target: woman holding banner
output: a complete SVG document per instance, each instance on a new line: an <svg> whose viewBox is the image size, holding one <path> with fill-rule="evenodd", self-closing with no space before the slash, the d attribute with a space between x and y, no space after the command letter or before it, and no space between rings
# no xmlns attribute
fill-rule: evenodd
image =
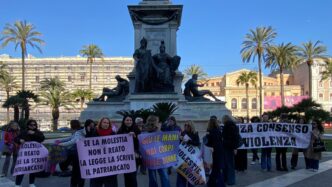
<svg viewBox="0 0 332 187"><path fill-rule="evenodd" d="M168 175L166 171L168 169L164 168L160 168L162 169L148 169L149 183L149 187L158 187L157 176L157 172L159 173L161 184L162 187L170 187L170 184ZM146 133L151 133L160 131L160 126L159 117L158 117L154 115L151 115L147 118L146 123L143 129Z"/></svg>
<svg viewBox="0 0 332 187"><path fill-rule="evenodd" d="M4 135L4 147L2 151L2 154L6 156L5 161L3 165L2 173L0 176L1 177L6 177L7 175L10 163L10 159L12 155L13 156L11 168L10 173L13 174L14 169L17 158L18 149L17 145L14 141L14 140L18 135L20 131L19 130L19 126L17 122L13 121L11 121L7 130Z"/></svg>
<svg viewBox="0 0 332 187"><path fill-rule="evenodd" d="M324 132L324 129L320 121L316 120L314 120L314 121L312 124L313 127L311 136L311 140L308 148L305 153L306 158L308 158L308 162L309 170L310 168L313 172L317 172L319 168L319 159L320 161L322 157L322 153L320 151L316 152L314 150L314 145L313 147L314 142L319 141L320 141L322 137L322 133Z"/></svg>
<svg viewBox="0 0 332 187"><path fill-rule="evenodd" d="M118 185L117 179L117 175L110 175L112 176L108 176L95 178L90 179L90 187L104 187L102 186L109 187L117 187ZM113 130L112 129L112 124L109 118L105 117L103 117L98 123L96 132L95 137L100 136L106 136L113 135L115 134Z"/></svg>
<svg viewBox="0 0 332 187"><path fill-rule="evenodd" d="M120 127L117 134L130 134L133 136L134 146L135 155L137 155L136 158L137 160L139 157L139 142L137 136L141 133L137 126L133 123L133 118L130 116L124 116ZM125 173L124 176L125 187L137 187L137 175L136 170L135 172L129 173Z"/></svg>
<svg viewBox="0 0 332 187"><path fill-rule="evenodd" d="M200 141L198 133L195 129L195 128L192 121L186 121L184 125L184 130L181 134L180 138L181 142L185 142L186 144L198 147L200 146ZM179 187L192 187L195 186L188 182L188 180L178 173L177 176L176 186Z"/></svg>
<svg viewBox="0 0 332 187"><path fill-rule="evenodd" d="M212 147L213 149L212 160L213 158L212 171L208 180L207 185L209 187L225 187L224 179L222 174L221 171L225 168L225 164L224 162L225 158L223 144L223 140L222 133L220 129L218 121L215 119L210 119L208 125L206 138L207 142L205 143L207 147Z"/></svg>
<svg viewBox="0 0 332 187"><path fill-rule="evenodd" d="M27 125L27 131L24 131L19 134L15 139L15 142L20 145L26 142L34 141L39 143L43 142L45 138L43 133L37 129L37 122L34 120L28 120ZM29 174L29 187L37 187L34 185L35 179L35 175L36 174L33 173ZM16 177L15 186L19 187L21 184L23 180L24 175L17 175Z"/></svg>

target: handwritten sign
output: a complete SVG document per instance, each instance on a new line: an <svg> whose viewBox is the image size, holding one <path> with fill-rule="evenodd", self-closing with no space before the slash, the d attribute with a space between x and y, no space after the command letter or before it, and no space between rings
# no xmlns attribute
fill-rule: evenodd
<svg viewBox="0 0 332 187"><path fill-rule="evenodd" d="M82 178L86 179L112 175L132 172L136 171L135 155L134 151L133 138L131 135L125 134L120 135L116 135L99 137L90 138L86 138L81 140L77 142L77 146L79 159L80 169Z"/></svg>
<svg viewBox="0 0 332 187"><path fill-rule="evenodd" d="M206 179L204 167L203 160L201 157L201 152L199 148L182 142L179 146L178 157L178 162L176 167L176 171L181 175L187 179L192 185L203 185L206 183Z"/></svg>
<svg viewBox="0 0 332 187"><path fill-rule="evenodd" d="M48 158L48 151L42 144L35 142L26 142L20 146L19 153L18 151L18 156L14 170L13 176L32 173L36 173L45 170Z"/></svg>
<svg viewBox="0 0 332 187"><path fill-rule="evenodd" d="M156 169L165 168L176 165L177 161L177 155L179 143L179 131L170 131L168 132L160 132L141 134L138 137L140 145L140 149L143 159L143 163L147 168L152 169Z"/></svg>

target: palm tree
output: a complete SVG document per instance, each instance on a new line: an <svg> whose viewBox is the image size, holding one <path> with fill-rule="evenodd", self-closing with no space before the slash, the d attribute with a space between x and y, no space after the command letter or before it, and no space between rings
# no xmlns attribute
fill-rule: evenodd
<svg viewBox="0 0 332 187"><path fill-rule="evenodd" d="M0 85L2 86L6 93L6 97L7 99L5 100L8 100L10 96L10 93L13 89L18 88L17 81L16 83L15 77L12 76L8 74L4 74L6 75L0 77ZM9 108L10 108L8 105L7 110L7 122L9 122Z"/></svg>
<svg viewBox="0 0 332 187"><path fill-rule="evenodd" d="M11 24L6 24L3 31L2 32L3 37L1 39L0 37L0 41L3 41L2 46L3 47L7 46L10 42L15 44L15 51L19 45L21 49L22 67L22 90L26 89L25 88L25 58L27 55L27 45L29 45L33 48L35 48L41 53L43 52L42 51L38 44L44 44L44 41L39 38L42 34L39 32L35 30L35 26L30 23L28 23L25 21L16 21L13 25Z"/></svg>
<svg viewBox="0 0 332 187"><path fill-rule="evenodd" d="M332 78L332 58L329 58L327 62L326 60L325 69L322 73L322 76L321 81L323 81L329 78Z"/></svg>
<svg viewBox="0 0 332 187"><path fill-rule="evenodd" d="M194 65L196 64L189 66L188 68L184 70L184 80L182 81L185 81L191 78L193 74L197 74L200 79L205 79L207 77L207 73L205 73L202 67L198 65Z"/></svg>
<svg viewBox="0 0 332 187"><path fill-rule="evenodd" d="M247 108L247 121L249 121L249 105L248 107L249 99L249 84L254 85L252 86L256 87L257 79L257 73L252 71L248 72L242 72L239 77L238 77L236 81L237 85L245 85L246 91Z"/></svg>
<svg viewBox="0 0 332 187"><path fill-rule="evenodd" d="M23 100L22 106L21 119L23 119L28 120L30 116L30 106L29 102L32 101L36 103L40 102L39 101L39 97L31 91L27 90L20 90L22 91L18 91L16 95ZM24 114L24 119L23 117Z"/></svg>
<svg viewBox="0 0 332 187"><path fill-rule="evenodd" d="M316 41L314 44L312 41L310 41L306 43L303 43L299 50L299 52L298 54L301 60L307 63L309 71L309 96L312 97L312 71L311 67L314 62L315 59L320 59L327 60L327 54L326 56L327 49L320 41Z"/></svg>
<svg viewBox="0 0 332 187"><path fill-rule="evenodd" d="M259 90L260 104L259 102L260 107L260 111L259 113L261 117L262 115L262 105L263 101L262 90L262 68L261 70L262 59L264 59L264 55L266 54L267 50L275 37L276 37L277 34L272 27L268 26L270 27L258 27L254 30L250 29L250 33L246 34L244 42L242 44L241 54L243 63L244 62L250 62L251 58L254 62L256 56L258 57L259 77Z"/></svg>
<svg viewBox="0 0 332 187"><path fill-rule="evenodd" d="M19 122L19 108L21 108L24 102L24 99L19 97L16 94L15 96L11 96L4 102L3 107L8 108L13 107L14 109L14 121Z"/></svg>
<svg viewBox="0 0 332 187"><path fill-rule="evenodd" d="M280 81L281 101L283 107L285 105L284 92L284 79L283 74L285 70L290 69L291 69L296 66L300 62L298 56L297 58L297 54L298 48L290 43L284 44L283 42L282 44L275 46L271 46L268 50L265 61L266 61L266 66L267 68L271 68L272 71L279 71L280 77Z"/></svg>
<svg viewBox="0 0 332 187"><path fill-rule="evenodd" d="M89 77L89 88L91 91L92 79L92 65L95 60L95 58L101 58L103 57L103 53L101 49L96 45L92 44L86 46L85 47L84 45L82 50L80 50L80 54L87 57L87 63L91 64L90 65L89 72L90 72Z"/></svg>
<svg viewBox="0 0 332 187"><path fill-rule="evenodd" d="M59 78L52 78L50 79L46 79L42 81L41 82L41 88L42 92L40 93L41 97L42 104L44 105L48 105L50 106L52 111L53 129L54 131L57 130L58 126L58 121L60 114L60 107L64 107L65 109L69 109L73 107L70 100L71 96L69 92L65 91L64 85L66 85L61 81L57 79ZM48 84L51 83L53 84Z"/></svg>
<svg viewBox="0 0 332 187"><path fill-rule="evenodd" d="M1 60L0 63L0 78L4 77L4 76L8 75L8 71L6 70L7 66L7 65L2 62Z"/></svg>
<svg viewBox="0 0 332 187"><path fill-rule="evenodd" d="M72 95L75 99L78 98L80 102L80 109L82 112L83 106L84 104L86 99L90 100L91 99L92 99L94 94L93 93L91 90L77 89L72 93Z"/></svg>

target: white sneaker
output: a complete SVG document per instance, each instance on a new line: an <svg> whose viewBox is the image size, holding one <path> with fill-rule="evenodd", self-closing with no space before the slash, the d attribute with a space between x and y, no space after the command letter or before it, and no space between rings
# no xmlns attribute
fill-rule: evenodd
<svg viewBox="0 0 332 187"><path fill-rule="evenodd" d="M318 170L317 169L313 169L313 172L317 172Z"/></svg>
<svg viewBox="0 0 332 187"><path fill-rule="evenodd" d="M34 184L29 184L29 187L36 187L36 185Z"/></svg>
<svg viewBox="0 0 332 187"><path fill-rule="evenodd" d="M251 165L255 165L256 163L257 162L253 161L252 160Z"/></svg>
<svg viewBox="0 0 332 187"><path fill-rule="evenodd" d="M13 187L21 187L21 185L16 185Z"/></svg>

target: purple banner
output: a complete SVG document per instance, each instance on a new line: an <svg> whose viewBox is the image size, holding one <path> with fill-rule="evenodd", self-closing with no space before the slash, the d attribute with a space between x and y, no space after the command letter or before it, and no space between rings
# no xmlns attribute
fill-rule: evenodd
<svg viewBox="0 0 332 187"><path fill-rule="evenodd" d="M79 159L80 169L82 178L88 179L89 178L93 178L107 176L124 173L127 173L136 171L135 152L134 154L133 136L126 134L122 134L120 135L105 136L101 137L87 138L81 140L77 142L77 146Z"/></svg>
<svg viewBox="0 0 332 187"><path fill-rule="evenodd" d="M48 158L48 151L42 144L35 142L26 142L20 146L19 153L18 151L18 156L14 170L13 176L32 173L40 172L45 170Z"/></svg>
<svg viewBox="0 0 332 187"><path fill-rule="evenodd" d="M177 164L177 156L179 144L179 131L170 131L168 132L160 132L140 134L138 137L140 145L140 150L143 158L143 162L147 168L151 169L155 169L166 168Z"/></svg>
<svg viewBox="0 0 332 187"><path fill-rule="evenodd" d="M274 110L279 107L281 107L281 96L265 96L264 99L264 109L273 110ZM300 102L304 99L308 98L308 96L285 96L285 105L289 107L290 107Z"/></svg>

